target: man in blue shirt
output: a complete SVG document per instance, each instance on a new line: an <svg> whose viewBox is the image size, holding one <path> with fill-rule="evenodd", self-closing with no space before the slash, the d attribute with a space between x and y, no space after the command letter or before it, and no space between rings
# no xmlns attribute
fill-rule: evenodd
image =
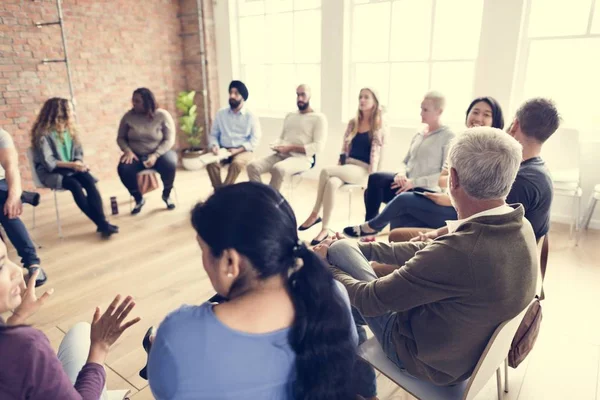
<svg viewBox="0 0 600 400"><path fill-rule="evenodd" d="M217 156L220 148L226 148L232 156L223 161L207 165L207 170L213 186L215 190L234 183L239 175L253 157L253 152L259 141L261 134L259 121L257 117L244 106L248 96L248 90L242 81L233 80L229 86L229 107L222 108L216 114L208 140L208 149ZM231 163L224 183L221 177L221 167L226 163Z"/></svg>

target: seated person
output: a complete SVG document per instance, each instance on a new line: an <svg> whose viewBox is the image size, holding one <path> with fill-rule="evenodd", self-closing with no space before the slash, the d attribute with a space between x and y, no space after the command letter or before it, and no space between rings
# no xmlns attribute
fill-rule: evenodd
<svg viewBox="0 0 600 400"><path fill-rule="evenodd" d="M532 224L537 241L548 233L550 223L550 212L553 196L553 189L552 180L543 160L540 156L543 144L558 128L560 124L560 117L555 105L551 100L540 98L534 98L525 102L517 112L515 118L508 131L523 147L523 158L515 181L507 198L509 204L521 203L525 210L525 216ZM446 233L443 227L438 231L431 231L420 225L420 227L402 228L392 230L389 237L392 242L405 241L419 237L419 232L424 233L428 232L423 239L434 238ZM436 194L427 196L437 204L443 206L450 205L450 198L444 194Z"/></svg>
<svg viewBox="0 0 600 400"><path fill-rule="evenodd" d="M12 138L9 133L0 128L0 206L2 209L0 212L0 223L3 227L9 239L12 243L21 259L23 267L29 271L29 275L38 270L36 286L42 286L47 280L47 276L40 266L40 260L37 254L36 247L30 237L25 225L19 217L23 210L21 199L22 194L21 183L21 178L18 163L18 155L13 142Z"/></svg>
<svg viewBox="0 0 600 400"><path fill-rule="evenodd" d="M389 202L382 212L360 226L348 227L343 230L346 235L352 237L357 237L371 236L382 230L389 224L392 230L398 227L417 227L438 228L444 225L446 220L453 220L457 218L456 212L450 204L439 204L438 200L444 194L425 191L421 192L407 191L400 189L395 197ZM467 109L465 121L467 128L482 126L490 126L501 129L505 126L501 106L491 97L475 98ZM439 187L445 190L447 186L448 170L444 167L439 178Z"/></svg>
<svg viewBox="0 0 600 400"><path fill-rule="evenodd" d="M208 149L216 155L220 148L228 149L232 156L225 162L215 162L206 166L213 188L218 191L222 186L233 184L246 166L253 159L253 152L259 142L261 134L259 119L245 106L245 102L248 98L248 90L243 82L235 80L229 84L229 107L222 108L216 114L208 140ZM226 179L222 182L221 169L223 163L230 163Z"/></svg>
<svg viewBox="0 0 600 400"><path fill-rule="evenodd" d="M49 188L69 190L72 194L76 204L80 209L97 227L97 232L101 233L103 238L107 238L119 231L117 226L109 223L105 215L101 196L96 185L96 179L89 173L89 168L83 161L83 150L78 132L68 100L63 98L51 98L45 102L35 122L31 132L31 139L36 171L42 183Z"/></svg>
<svg viewBox="0 0 600 400"><path fill-rule="evenodd" d="M123 322L135 305L130 296L121 302L118 295L102 315L97 307L91 324L85 323L76 324L65 336L56 355L47 337L40 331L26 325L27 319L39 310L51 294L52 289L37 299L35 292L34 281L40 271L34 271L25 290L21 269L8 259L5 245L0 242L0 315L14 310L12 315L5 322L0 317L0 399L27 399L34 400L63 399L106 400L107 396L105 388L106 376L104 365L110 348L126 329L138 322L139 318Z"/></svg>
<svg viewBox="0 0 600 400"><path fill-rule="evenodd" d="M138 88L132 93L132 108L122 118L119 126L117 143L123 152L118 168L119 177L136 203L131 213L135 215L139 213L145 204L143 196L139 189L137 175L145 169L154 169L160 174L163 185L162 199L169 210L175 209L175 205L169 197L174 183L177 166L177 154L172 148L175 142L176 131L173 119L169 112L163 109L159 108L153 93L148 88Z"/></svg>
<svg viewBox="0 0 600 400"><path fill-rule="evenodd" d="M218 190L204 203L196 205L192 212L192 221L202 253L204 268L216 292L228 300L219 304L207 302L198 306L184 306L168 315L159 327L151 346L147 368L150 388L156 399L208 399L212 400L255 399L320 399L346 400L351 398L351 380L347 379L354 365L357 340L346 292L334 280L325 263L298 239L294 214L290 206L278 192L268 186L253 182L245 182Z"/></svg>
<svg viewBox="0 0 600 400"><path fill-rule="evenodd" d="M315 248L316 252L327 256L335 276L348 290L351 303L361 314L390 360L413 376L440 386L456 384L469 378L495 329L503 322L517 316L534 299L538 267L537 247L534 233L521 205L508 206L505 201L517 173L521 159L521 147L518 142L498 129L487 127L470 128L456 138L449 151L448 166L450 172L449 192L460 220L448 222L449 233L429 243L359 243L342 240ZM376 261L396 265L396 270L381 279L377 277L368 261ZM364 391L358 393L365 397L374 396L375 375L373 370L362 381L365 385Z"/></svg>
<svg viewBox="0 0 600 400"><path fill-rule="evenodd" d="M309 170L313 166L316 154L322 150L325 144L327 136L327 121L325 115L314 111L310 106L311 91L309 86L303 84L296 89L298 112L288 114L285 119L280 139L272 148L276 154L251 162L247 167L247 171L250 181L261 182L261 174L269 172L271 176L270 186L279 191L285 178Z"/></svg>
<svg viewBox="0 0 600 400"><path fill-rule="evenodd" d="M445 105L445 98L440 92L428 92L421 103L421 120L426 126L422 132L418 132L413 138L408 152L403 162L405 166L405 174L381 172L370 175L368 185L364 195L366 211L366 221L370 221L377 216L381 204L391 201L395 196L416 188L421 188L433 191L439 191L438 182L442 168L445 162L449 143L454 136L450 129L441 123L441 118ZM363 231L359 226L345 228L343 233L354 237L374 234L378 231L374 229Z"/></svg>
<svg viewBox="0 0 600 400"><path fill-rule="evenodd" d="M349 121L344 137L341 156L337 166L325 168L321 171L318 187L317 196L312 212L306 220L299 228L299 230L306 230L322 221L321 232L311 241L311 245L319 244L328 237L330 217L335 203L335 193L344 184L365 184L369 175L377 171L380 165L381 151L388 130L388 126L377 96L374 90L370 88L362 88L359 95L359 108L356 117ZM318 216L323 207L323 218Z"/></svg>

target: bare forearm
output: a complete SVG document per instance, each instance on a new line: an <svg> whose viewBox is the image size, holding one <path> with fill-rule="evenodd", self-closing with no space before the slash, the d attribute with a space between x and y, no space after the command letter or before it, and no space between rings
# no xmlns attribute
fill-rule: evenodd
<svg viewBox="0 0 600 400"><path fill-rule="evenodd" d="M93 344L90 347L89 353L88 356L87 363L94 363L102 365L104 365L106 358L108 354L108 349L105 349L100 346Z"/></svg>
<svg viewBox="0 0 600 400"><path fill-rule="evenodd" d="M9 167L6 171L6 179L8 188L8 192L9 196L21 197L22 190L20 174L17 165Z"/></svg>
<svg viewBox="0 0 600 400"><path fill-rule="evenodd" d="M305 154L306 154L306 150L304 146L302 145L290 145L290 152Z"/></svg>
<svg viewBox="0 0 600 400"><path fill-rule="evenodd" d="M237 147L239 148L235 148L229 149L229 150L232 156L234 156L241 153L245 152L247 150L243 147Z"/></svg>

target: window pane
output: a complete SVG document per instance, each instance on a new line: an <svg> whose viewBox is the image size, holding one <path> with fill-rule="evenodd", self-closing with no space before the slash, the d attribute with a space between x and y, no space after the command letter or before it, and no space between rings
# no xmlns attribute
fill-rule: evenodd
<svg viewBox="0 0 600 400"><path fill-rule="evenodd" d="M238 10L239 16L243 16L256 15L264 14L265 11L264 0L238 0Z"/></svg>
<svg viewBox="0 0 600 400"><path fill-rule="evenodd" d="M392 10L392 25L390 57L392 61L417 60L425 60L429 58L429 52L431 32L431 0L401 0L393 3Z"/></svg>
<svg viewBox="0 0 600 400"><path fill-rule="evenodd" d="M321 60L321 10L312 10L310 11L303 11L294 13L294 49L295 62L306 63L319 63Z"/></svg>
<svg viewBox="0 0 600 400"><path fill-rule="evenodd" d="M585 34L587 30L590 10L592 0L531 0L531 7L529 23L529 37L538 37Z"/></svg>
<svg viewBox="0 0 600 400"><path fill-rule="evenodd" d="M312 96L310 102L312 107L316 110L320 110L321 106L321 67L319 64L315 65L310 65L302 64L296 66L296 78L295 85L306 84L310 86L312 91Z"/></svg>
<svg viewBox="0 0 600 400"><path fill-rule="evenodd" d="M300 10L311 9L320 8L321 6L321 0L295 0L294 6L296 10Z"/></svg>
<svg viewBox="0 0 600 400"><path fill-rule="evenodd" d="M458 0L446 1L436 1L436 7L434 25L433 58L440 60L465 59L473 59L477 58L481 31L481 24L483 8L483 0Z"/></svg>
<svg viewBox="0 0 600 400"><path fill-rule="evenodd" d="M595 6L595 8L591 31L592 34L600 34L600 4L598 1Z"/></svg>
<svg viewBox="0 0 600 400"><path fill-rule="evenodd" d="M597 99L596 93L600 92L600 80L596 78L600 67L600 38L590 38L588 39L572 39L540 41L533 41L530 46L524 91L524 99L537 96L549 97L554 99L566 125L581 127L596 126L600 125L600 114L597 110ZM559 77L569 77L563 80Z"/></svg>
<svg viewBox="0 0 600 400"><path fill-rule="evenodd" d="M267 77L265 66L259 66L247 65L242 67L242 78L248 88L250 94L248 103L251 109L268 109Z"/></svg>
<svg viewBox="0 0 600 400"><path fill-rule="evenodd" d="M293 110L295 106L295 91L297 84L291 77L295 77L295 66L292 64L284 64L280 65L275 65L271 66L268 78L268 83L269 87L268 92L270 106L268 111L286 111Z"/></svg>
<svg viewBox="0 0 600 400"><path fill-rule="evenodd" d="M293 13L289 13L266 15L267 34L269 46L268 53L268 62L273 63L289 63L293 62ZM253 42L253 48L257 49L263 46L263 42ZM240 33L244 33L243 29Z"/></svg>
<svg viewBox="0 0 600 400"><path fill-rule="evenodd" d="M239 18L240 55L242 64L257 64L264 63L266 56L264 42L265 44L265 24L263 16L256 16L250 17Z"/></svg>
<svg viewBox="0 0 600 400"><path fill-rule="evenodd" d="M455 122L463 122L465 118L465 112L473 96L474 68L474 62L439 62L432 65L432 78L431 89L439 91L445 95L446 99L446 108L443 115L443 120L448 123Z"/></svg>
<svg viewBox="0 0 600 400"><path fill-rule="evenodd" d="M288 11L292 11L293 9L293 0L266 0L266 12L269 13L276 13Z"/></svg>
<svg viewBox="0 0 600 400"><path fill-rule="evenodd" d="M390 91L389 98L389 118L395 120L400 120L408 122L420 123L420 104L428 88L429 76L429 67L428 63L401 63L399 64L392 64L391 69Z"/></svg>
<svg viewBox="0 0 600 400"><path fill-rule="evenodd" d="M352 31L351 35L352 39L352 60L356 62L388 61L390 26L390 3L377 3L375 4L367 4L354 7Z"/></svg>
<svg viewBox="0 0 600 400"><path fill-rule="evenodd" d="M358 100L360 89L366 87L372 88L376 90L378 95L378 99L381 105L387 105L389 88L389 64L385 63L380 64L356 64L354 74L353 90L349 93L350 99L349 104L350 116L354 115L358 106Z"/></svg>

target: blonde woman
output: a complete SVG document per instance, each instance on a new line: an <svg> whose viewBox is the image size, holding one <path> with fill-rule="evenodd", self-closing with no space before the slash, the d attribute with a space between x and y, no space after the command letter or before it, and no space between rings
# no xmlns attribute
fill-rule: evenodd
<svg viewBox="0 0 600 400"><path fill-rule="evenodd" d="M109 223L105 216L101 196L96 186L96 179L89 173L89 168L83 161L83 149L76 129L68 100L63 98L51 98L45 102L32 129L31 136L31 142L34 153L35 168L42 183L46 186L53 189L63 189L71 191L77 205L86 216L96 224L97 232L101 233L103 238L107 238L118 231L118 227Z"/></svg>
<svg viewBox="0 0 600 400"><path fill-rule="evenodd" d="M359 95L359 106L356 117L349 121L344 137L342 151L338 165L334 167L324 168L321 172L316 201L312 212L305 222L298 229L302 231L306 230L322 221L321 232L312 240L311 245L317 245L328 237L330 217L334 204L336 191L344 184L365 184L370 173L377 172L381 155L381 151L388 128L385 120L375 91L370 88L362 88ZM318 216L323 208L323 217Z"/></svg>

